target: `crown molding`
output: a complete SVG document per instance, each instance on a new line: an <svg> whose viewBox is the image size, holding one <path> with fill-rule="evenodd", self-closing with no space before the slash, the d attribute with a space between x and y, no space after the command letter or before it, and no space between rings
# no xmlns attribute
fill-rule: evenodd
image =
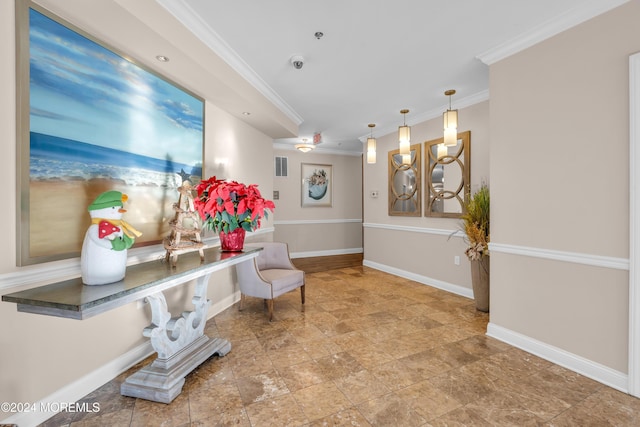
<svg viewBox="0 0 640 427"><path fill-rule="evenodd" d="M173 16L223 60L236 72L247 81L273 104L284 114L298 126L303 122L303 118L276 93L225 41L218 33L214 30L183 0L155 0L159 4Z"/></svg>
<svg viewBox="0 0 640 427"><path fill-rule="evenodd" d="M475 57L487 65L491 65L495 63L573 27L628 2L630 0L590 0L582 3L578 6L563 13L528 31L515 38L507 41L476 56Z"/></svg>

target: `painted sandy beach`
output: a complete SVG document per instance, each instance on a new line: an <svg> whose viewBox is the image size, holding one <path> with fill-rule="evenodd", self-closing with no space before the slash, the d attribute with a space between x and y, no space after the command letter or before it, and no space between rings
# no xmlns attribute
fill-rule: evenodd
<svg viewBox="0 0 640 427"><path fill-rule="evenodd" d="M21 95L29 107L29 156L21 161L21 167L29 170L29 174L20 174L20 221L23 226L18 237L22 257L18 263L31 263L74 256L79 253L90 218L87 208L97 195L107 190L118 190L129 196L124 219L145 234L136 240L136 246L160 241L169 231L167 221L173 217L172 205L178 198L177 188L182 182L180 171L200 177L203 155L203 132L204 100L162 77L139 66L107 48L33 8L29 8L29 86Z"/></svg>
<svg viewBox="0 0 640 427"><path fill-rule="evenodd" d="M143 156L135 156L120 151L47 135L32 133L29 195L30 257L44 257L57 254L74 254L80 251L85 233L91 221L87 208L98 195L107 190L118 190L128 195L123 218L144 234L137 239L134 247L159 242L170 233L168 222L175 216L172 205L178 201L177 187L183 182L179 172L186 170L194 174L191 181L197 181L197 177L201 172L201 168L172 162L168 159L156 159Z"/></svg>
<svg viewBox="0 0 640 427"><path fill-rule="evenodd" d="M178 199L179 193L174 189L155 186L127 186L122 183L105 179L99 179L88 182L80 181L64 181L32 182L30 189L30 252L33 257L47 256L60 253L79 253L86 231L90 224L90 218L87 207L101 192L114 189L129 195L129 200L124 204L127 211L122 218L144 234L136 240L134 247L157 242L170 233L168 222L175 215L172 206Z"/></svg>

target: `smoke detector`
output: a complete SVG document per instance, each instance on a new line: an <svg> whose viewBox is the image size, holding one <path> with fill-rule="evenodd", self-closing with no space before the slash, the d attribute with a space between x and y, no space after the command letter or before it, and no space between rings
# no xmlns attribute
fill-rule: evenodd
<svg viewBox="0 0 640 427"><path fill-rule="evenodd" d="M303 67L304 63L304 57L300 55L295 55L290 58L291 65L292 64L295 69L300 69Z"/></svg>

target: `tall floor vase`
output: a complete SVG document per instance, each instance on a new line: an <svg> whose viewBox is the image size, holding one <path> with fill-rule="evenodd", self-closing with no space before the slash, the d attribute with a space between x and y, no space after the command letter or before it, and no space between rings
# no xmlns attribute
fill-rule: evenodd
<svg viewBox="0 0 640 427"><path fill-rule="evenodd" d="M489 256L483 256L478 260L470 260L473 292L477 311L489 312L490 300L489 302L490 286L490 260Z"/></svg>
<svg viewBox="0 0 640 427"><path fill-rule="evenodd" d="M243 250L245 235L245 230L239 227L229 233L225 233L222 231L219 232L220 244L221 250L227 252L239 252Z"/></svg>

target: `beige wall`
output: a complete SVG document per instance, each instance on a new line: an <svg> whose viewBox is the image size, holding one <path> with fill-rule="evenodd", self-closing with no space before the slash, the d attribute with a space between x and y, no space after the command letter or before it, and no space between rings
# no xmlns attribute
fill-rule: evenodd
<svg viewBox="0 0 640 427"><path fill-rule="evenodd" d="M0 55L3 59L0 63L0 92L5 95L0 98L0 131L3 156L3 166L0 170L0 176L4 184L2 188L2 198L8 206L0 211L0 220L2 224L15 224L14 191L16 184L15 150L16 128L15 101L15 26L13 22L14 10L13 2L0 2ZM3 235L6 244L0 245L0 267L3 271L15 265L15 235L14 228L6 229Z"/></svg>
<svg viewBox="0 0 640 427"><path fill-rule="evenodd" d="M0 339L0 402L36 402L58 392L71 384L82 384L72 390L66 389L64 397L80 397L100 385L84 377L114 364L138 361L130 359L149 341L142 336L142 329L150 323L149 307L133 303L92 318L81 321L29 314L18 313L15 304L0 302L0 324L4 325ZM5 238L5 244L0 245L0 293L8 293L46 283L51 280L46 272L62 265L74 265L74 260L20 268L16 267L15 256L15 142L15 103L14 20L13 1L0 2L0 58L0 90L5 96L0 97L0 131L3 156L0 162L0 173L3 179L2 196L4 207L0 212L0 234ZM272 139L230 115L208 101L205 108L205 176L216 174L243 182L257 184L266 197L270 197L273 189L272 166L263 160L273 156ZM237 291L233 269L213 273L209 294L216 310L224 309L219 303L231 304ZM191 284L169 291L166 296L174 314L191 308ZM14 278L17 272L27 274L37 272L43 273L39 281L28 286L12 286L8 283L20 283ZM248 236L248 240L271 240L271 233ZM270 229L277 214L262 226ZM12 414L0 413L0 421ZM82 390L82 385L92 387L88 390ZM217 161L223 158L227 161L223 164ZM78 263L75 259L75 263L79 277Z"/></svg>
<svg viewBox="0 0 640 427"><path fill-rule="evenodd" d="M279 191L279 200L275 200L277 215L276 227L274 240L287 242L293 257L315 256L333 254L362 252L362 156L332 154L315 151L304 153L290 150L276 149L273 156L288 157L288 177L274 177L274 190ZM308 163L332 165L333 175L333 195L331 207L301 207L301 163Z"/></svg>
<svg viewBox="0 0 640 427"><path fill-rule="evenodd" d="M627 372L628 275L626 271L510 253L508 247L525 248L628 259L628 55L640 50L639 1L630 3L491 66L491 101L460 109L460 130L471 130L472 188L488 181L492 195L492 241L502 248L492 253L491 323L621 372ZM299 208L299 182L274 179L272 140L209 102L206 111L206 173L258 184L264 195L270 199L273 189L281 192L274 217L264 227L276 226L275 236L290 242L295 252L352 248L359 236L349 227L344 242L322 240L321 235L336 234L335 225L276 225L280 221L356 219L364 215L364 261L445 285L453 285L463 292L470 289L470 275L461 238L447 239L448 233L459 228L457 219L389 217L387 213L387 152L396 148L395 133L378 137L378 163L364 166L363 181L347 173L361 170L359 158L313 153L304 157L285 152L291 158L290 171L298 174L300 161L334 164L336 174L343 174L346 184L364 188L363 213L359 199L349 204L349 190L333 187L340 202L332 210ZM17 313L14 304L0 303L0 321L5 327L0 339L0 401L36 402L145 344L141 331L150 321L148 308L131 304L85 321L79 321ZM0 2L0 93L9 94L0 98L0 132L4 154L0 169L5 207L0 214L0 229L6 243L0 247L0 279L42 267L15 267L15 83L13 1ZM216 302L234 296L233 272L225 271L215 274L209 296ZM412 126L413 142L419 143L442 136L440 117ZM180 83L213 100L218 92L204 77ZM169 294L173 307L185 300L185 289ZM272 235L255 235L249 239L270 239ZM461 266L453 265L453 256L461 256ZM371 190L379 191L379 198L368 197ZM141 23L154 18L147 14ZM123 6L135 8L138 2ZM313 240L318 246L305 246Z"/></svg>
<svg viewBox="0 0 640 427"><path fill-rule="evenodd" d="M640 27L636 24L640 13L640 2L634 1L490 66L491 124L492 242L502 247L492 253L491 323L623 373L627 372L628 330L628 271L594 266L601 257L628 258L629 237L628 196L629 109L628 56L640 49ZM576 254L577 263L514 254L513 248L534 248L547 256Z"/></svg>
<svg viewBox="0 0 640 427"><path fill-rule="evenodd" d="M445 218L388 216L388 152L398 148L397 132L377 138L377 163L364 165L364 256L366 264L470 296L471 292L470 265L464 254L465 246L460 236L449 238L450 234L460 229L460 219ZM471 187L474 192L482 182L489 183L489 102L485 101L459 110L459 132L471 130ZM411 127L412 144L419 144L442 137L442 120L439 116L428 121L416 124ZM422 200L424 206L424 163L422 169ZM378 191L379 196L375 198L370 197L371 191ZM460 265L454 265L454 259L457 255L460 259ZM403 118L399 114L398 123ZM424 159L424 146L421 153ZM407 120L412 119L409 113Z"/></svg>
<svg viewBox="0 0 640 427"><path fill-rule="evenodd" d="M123 364L136 362L149 347L141 332L150 322L149 308L134 303L84 321L79 321L18 313L15 304L0 303L0 323L11 326L0 337L0 348L5 349L0 356L0 400L11 402L35 402L62 393L66 399L78 398L100 385L99 379L108 380L127 367ZM205 111L205 176L215 175L248 183L256 183L265 197L271 198L274 190L272 136L285 136L291 125L279 112L247 120L257 120L255 126L248 125L219 107L218 103L239 112L246 110L245 102L250 100L260 107L263 100L245 88L246 82L230 86L234 79L223 72L222 82L210 77L213 69L221 65L201 52L195 64L189 62L189 54L200 48L182 30L171 27L176 23L167 20L158 6L145 0L149 10L144 16L145 24L173 29L173 42L183 41L189 48L178 49L168 45L173 64L159 72L208 99ZM299 180L292 177L288 183L274 181L281 193L281 198L269 220L262 222L265 232L247 236L250 241L273 239L274 223L281 215L284 221L337 221L333 224L304 226L294 232L290 240L299 251L341 251L362 247L361 157L312 154L304 158L294 151L291 157L292 173L300 175L300 161L333 164L334 179L341 184L334 187L333 208L301 210ZM76 260L19 268L15 264L15 96L15 33L13 2L2 2L0 13L0 57L5 59L0 66L0 83L6 96L0 99L0 121L4 158L0 173L4 177L5 207L0 216L6 243L0 250L0 293L8 293L48 283L52 278L34 280L38 272L46 277L58 267L67 274L79 264ZM121 17L126 20L132 18L112 3L104 3L108 10L97 14L83 3L74 2L70 10L54 10L66 18L122 49L128 45L108 28ZM237 292L233 268L213 274L209 295L214 304L211 314L223 309L234 301ZM190 309L191 284L168 292L167 297L172 313ZM158 35L143 25L138 25L135 33L125 36L149 41ZM20 277L30 276L28 285L19 286ZM131 45L134 53L145 51L144 47ZM292 228L283 224L280 228L285 235ZM59 4L46 2L49 7L60 8ZM289 205L289 197L296 197L293 205ZM274 133L267 137L261 129ZM344 219L356 222L340 223ZM0 414L1 420L10 414Z"/></svg>

